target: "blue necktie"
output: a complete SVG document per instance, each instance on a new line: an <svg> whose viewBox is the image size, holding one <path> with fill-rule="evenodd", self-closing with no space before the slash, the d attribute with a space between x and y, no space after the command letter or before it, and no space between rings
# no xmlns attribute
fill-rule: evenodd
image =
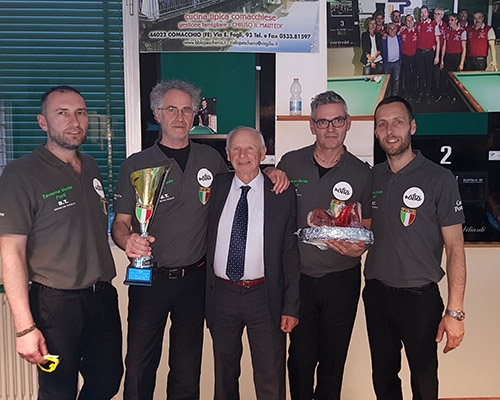
<svg viewBox="0 0 500 400"><path fill-rule="evenodd" d="M240 198L237 204L233 221L228 254L226 273L230 280L234 282L238 281L243 277L244 273L245 255L247 235L248 217L248 209L247 194L250 189L250 186L241 186L240 189L242 190Z"/></svg>

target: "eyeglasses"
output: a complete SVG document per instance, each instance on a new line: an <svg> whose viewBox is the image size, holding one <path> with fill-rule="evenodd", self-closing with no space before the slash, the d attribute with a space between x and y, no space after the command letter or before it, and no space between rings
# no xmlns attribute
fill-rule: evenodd
<svg viewBox="0 0 500 400"><path fill-rule="evenodd" d="M194 112L191 108L187 107L185 107L181 109L178 108L173 106L168 106L170 107L162 108L156 108L159 110L166 111L167 114L172 116L176 116L181 112L183 116L188 117L189 117L193 116Z"/></svg>
<svg viewBox="0 0 500 400"><path fill-rule="evenodd" d="M334 127L336 128L340 128L344 126L348 117L349 116L344 116L346 117L339 117L335 118L332 120L323 119L315 120L312 119L313 123L315 124L318 129L326 129L328 128L330 124Z"/></svg>

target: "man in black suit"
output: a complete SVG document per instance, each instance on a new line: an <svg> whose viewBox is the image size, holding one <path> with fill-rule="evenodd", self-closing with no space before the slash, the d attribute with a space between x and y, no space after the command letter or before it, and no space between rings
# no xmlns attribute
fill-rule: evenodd
<svg viewBox="0 0 500 400"><path fill-rule="evenodd" d="M292 187L280 194L272 193L272 182L260 172L259 166L265 155L266 149L262 135L252 128L238 127L229 133L226 148L227 156L236 173L219 175L214 180L209 213L207 261L207 292L206 319L212 336L215 365L215 400L239 400L239 389L240 361L242 352L241 334L246 326L251 354L257 400L285 400L285 371L286 335L298 324L300 272L298 262L298 254L294 232L296 228L296 206L295 193ZM239 243L235 244L235 230L240 230ZM241 213L242 201L246 204L245 217Z"/></svg>

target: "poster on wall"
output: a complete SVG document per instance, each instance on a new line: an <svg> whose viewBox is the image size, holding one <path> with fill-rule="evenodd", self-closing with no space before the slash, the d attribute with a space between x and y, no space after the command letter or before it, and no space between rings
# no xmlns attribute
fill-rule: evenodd
<svg viewBox="0 0 500 400"><path fill-rule="evenodd" d="M417 123L417 132L412 138L412 146L429 159L449 170L455 175L462 198L466 220L463 229L465 241L499 244L500 238L500 74L497 69L500 65L500 53L498 49L500 26L500 0L353 0L352 11L348 0L335 0L327 2L328 30L328 73L327 88L340 94L346 100L352 120L371 120L376 106L383 98L393 95L403 96L411 104ZM385 161L385 154L374 141L374 164ZM359 21L359 42L349 36L348 29L353 33L355 21ZM402 54L388 52L390 41L393 50L399 46ZM492 52L494 43L490 30L496 33L496 52ZM438 52L436 61L436 40L440 40L439 45L445 52ZM492 62L492 53L496 55L496 63ZM462 55L466 61L460 66ZM342 43L342 34L347 39Z"/></svg>
<svg viewBox="0 0 500 400"><path fill-rule="evenodd" d="M141 0L139 13L140 52L240 52L265 53L287 52L308 53L318 52L319 34L319 0L307 1L279 0L260 0L254 1L238 0Z"/></svg>
<svg viewBox="0 0 500 400"><path fill-rule="evenodd" d="M426 123L432 129L437 127L447 135L466 134L482 134L487 123L487 117L473 114L500 112L500 76L497 71L500 61L500 54L496 54L496 64L491 57L494 40L490 40L500 15L500 0L390 0L384 1L352 0L330 0L328 4L328 66L329 76L328 87L333 90L345 90L345 95L351 98L353 104L373 99L373 107L367 107L353 116L370 116L378 100L389 95L401 95L411 103L416 114L425 114L431 116ZM386 60L389 41L399 41L400 55L393 56L390 63ZM479 14L483 20L474 29L474 18ZM376 59L370 61L366 55L371 53L375 46ZM479 53L470 58L471 45ZM432 30L435 23L439 26L439 36ZM440 50L436 55L436 37L440 42ZM460 114L460 118L448 118L449 113ZM364 92L365 96L359 96L354 89ZM462 54L465 61L460 65ZM478 67L480 60L484 65ZM346 75L350 68L353 72ZM377 35L381 44L377 44Z"/></svg>
<svg viewBox="0 0 500 400"><path fill-rule="evenodd" d="M328 47L345 47L360 46L359 16L359 9L357 1L347 0L327 0L327 17Z"/></svg>

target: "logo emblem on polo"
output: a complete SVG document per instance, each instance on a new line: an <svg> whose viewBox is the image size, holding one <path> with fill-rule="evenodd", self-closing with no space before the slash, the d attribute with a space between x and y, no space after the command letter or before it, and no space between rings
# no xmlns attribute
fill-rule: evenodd
<svg viewBox="0 0 500 400"><path fill-rule="evenodd" d="M401 207L400 213L400 217L402 224L406 227L407 227L413 223L416 217L416 215L417 211L403 207Z"/></svg>
<svg viewBox="0 0 500 400"><path fill-rule="evenodd" d="M420 188L416 187L412 187L408 189L407 189L403 195L403 203L409 208L418 208L424 203L425 197L424 193Z"/></svg>
<svg viewBox="0 0 500 400"><path fill-rule="evenodd" d="M209 170L205 168L202 168L198 171L197 176L197 180L200 185L205 188L206 188L210 187L213 181L213 175Z"/></svg>
<svg viewBox="0 0 500 400"><path fill-rule="evenodd" d="M208 202L209 196L210 198L211 189L209 188L200 187L199 192L199 198L200 202L204 205Z"/></svg>
<svg viewBox="0 0 500 400"><path fill-rule="evenodd" d="M94 178L93 181L93 185L94 189L98 195L102 198L106 196L105 195L102 184L98 178Z"/></svg>
<svg viewBox="0 0 500 400"><path fill-rule="evenodd" d="M347 182L342 181L337 183L336 183L332 190L333 195L336 199L344 201L346 201L352 197L353 191L352 186Z"/></svg>

